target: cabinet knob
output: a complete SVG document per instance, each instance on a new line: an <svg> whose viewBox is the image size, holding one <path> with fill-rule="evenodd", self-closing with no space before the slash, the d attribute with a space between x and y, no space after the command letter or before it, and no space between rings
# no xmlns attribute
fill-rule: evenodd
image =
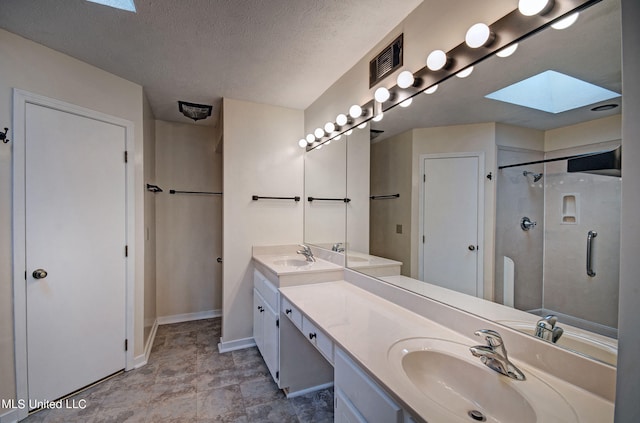
<svg viewBox="0 0 640 423"><path fill-rule="evenodd" d="M311 340L315 338L316 338L316 333L309 333L309 339Z"/></svg>
<svg viewBox="0 0 640 423"><path fill-rule="evenodd" d="M293 309L286 309L285 312L287 314L291 314L292 310Z"/></svg>

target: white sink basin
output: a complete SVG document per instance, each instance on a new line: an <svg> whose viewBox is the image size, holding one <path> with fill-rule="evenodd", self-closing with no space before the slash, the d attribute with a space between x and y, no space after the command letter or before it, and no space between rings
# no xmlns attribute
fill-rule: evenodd
<svg viewBox="0 0 640 423"><path fill-rule="evenodd" d="M560 394L526 369L518 365L528 378L524 381L513 380L492 370L470 354L468 346L454 342L430 338L411 338L397 342L391 347L388 354L389 360L395 371L414 386L424 397L451 413L453 421L483 421L496 423L511 422L525 423L542 422L561 422L568 423L577 422L577 417L573 409Z"/></svg>
<svg viewBox="0 0 640 423"><path fill-rule="evenodd" d="M588 337L583 335L571 332L565 329L564 332L556 344L557 345L588 356L612 365L616 365L617 361L617 348L613 346ZM535 332L535 323L516 321L500 321L499 323L525 333L533 336ZM560 323L559 326L564 328Z"/></svg>

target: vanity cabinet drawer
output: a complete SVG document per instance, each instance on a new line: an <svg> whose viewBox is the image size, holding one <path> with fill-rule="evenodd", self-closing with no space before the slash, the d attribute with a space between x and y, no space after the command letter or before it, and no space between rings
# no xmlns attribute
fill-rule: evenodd
<svg viewBox="0 0 640 423"><path fill-rule="evenodd" d="M275 285L270 281L258 270L254 270L254 288L261 294L265 301L272 309L277 311L279 308L278 300L279 296L279 292Z"/></svg>
<svg viewBox="0 0 640 423"><path fill-rule="evenodd" d="M314 326L307 318L303 316L302 323L302 331L305 336L307 336L308 340L313 343L316 347L332 365L334 362L334 346L332 340L325 334Z"/></svg>
<svg viewBox="0 0 640 423"><path fill-rule="evenodd" d="M347 398L365 419L369 422L401 423L403 418L403 411L391 398L342 351L338 349L335 355L335 388L337 392L342 391Z"/></svg>
<svg viewBox="0 0 640 423"><path fill-rule="evenodd" d="M302 315L298 309L292 306L286 298L282 298L282 307L281 311L290 319L299 330L302 330Z"/></svg>

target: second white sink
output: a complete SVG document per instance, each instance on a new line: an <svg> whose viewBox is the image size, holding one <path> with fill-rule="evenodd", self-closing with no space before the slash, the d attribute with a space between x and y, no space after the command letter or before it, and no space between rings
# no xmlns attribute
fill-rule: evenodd
<svg viewBox="0 0 640 423"><path fill-rule="evenodd" d="M410 338L398 342L391 347L388 354L389 361L398 375L406 378L424 397L453 414L452 419L456 421L516 422L522 423L545 422L577 422L577 417L573 409L558 392L527 370L521 367L527 378L525 381L518 381L499 374L483 364L469 352L469 346L446 340L429 338Z"/></svg>

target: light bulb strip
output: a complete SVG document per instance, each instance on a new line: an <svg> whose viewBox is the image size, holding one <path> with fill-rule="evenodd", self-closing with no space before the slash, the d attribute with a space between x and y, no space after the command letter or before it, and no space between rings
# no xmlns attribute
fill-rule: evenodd
<svg viewBox="0 0 640 423"><path fill-rule="evenodd" d="M406 100L419 94L431 86L438 85L454 76L463 69L473 66L492 56L498 51L529 36L574 13L585 9L602 0L555 0L553 8L544 15L525 16L521 14L517 8L488 26L495 37L488 46L477 48L470 48L463 39L461 43L445 53L451 61L446 69L431 71L426 65L413 74L415 81L410 87L401 88L396 85L388 89L391 95L390 99L382 104L382 113L387 112ZM327 142L369 121L374 117L373 108L375 100L371 100L362 106L363 114L357 118L349 118L349 122L343 126L336 125L337 131L319 138L307 145L306 150L310 151Z"/></svg>

